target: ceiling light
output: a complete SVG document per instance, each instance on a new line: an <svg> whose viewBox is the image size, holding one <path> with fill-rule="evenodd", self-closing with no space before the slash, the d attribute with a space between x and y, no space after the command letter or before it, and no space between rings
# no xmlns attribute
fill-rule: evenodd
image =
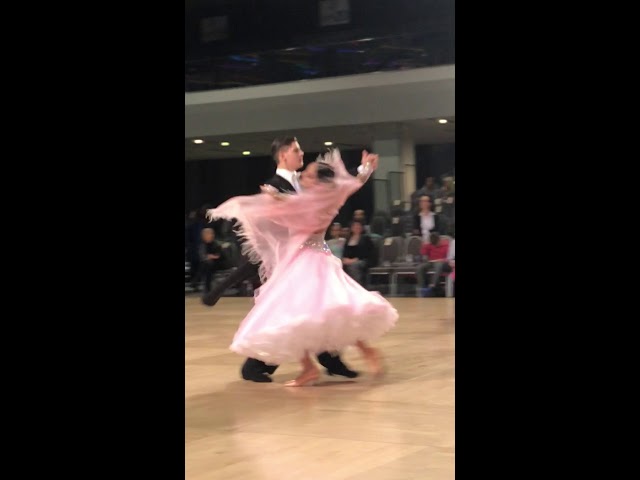
<svg viewBox="0 0 640 480"><path fill-rule="evenodd" d="M242 154L246 156L251 154L251 152L249 151L243 151Z"/></svg>
<svg viewBox="0 0 640 480"><path fill-rule="evenodd" d="M201 139L195 139L194 138L193 143L197 144L201 144L205 142Z"/></svg>
<svg viewBox="0 0 640 480"><path fill-rule="evenodd" d="M224 147L224 146L228 146L231 144L228 142L224 141L219 144Z"/></svg>
<svg viewBox="0 0 640 480"><path fill-rule="evenodd" d="M444 119L440 119L439 118L438 123L443 124L449 123L448 122L448 120Z"/></svg>
<svg viewBox="0 0 640 480"><path fill-rule="evenodd" d="M324 142L325 147L326 146L330 146L333 145L333 142L329 141L328 141Z"/></svg>

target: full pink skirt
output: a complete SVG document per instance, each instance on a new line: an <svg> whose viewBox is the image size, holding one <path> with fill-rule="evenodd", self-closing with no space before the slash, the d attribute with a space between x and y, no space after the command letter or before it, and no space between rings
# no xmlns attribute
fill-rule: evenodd
<svg viewBox="0 0 640 480"><path fill-rule="evenodd" d="M288 264L280 269L261 287L254 306L241 324L229 349L244 356L259 359L271 365L300 360L306 351L313 354L329 351L339 351L359 341L372 341L383 335L394 326L398 318L398 312L380 293L367 291L343 271L341 261L336 257L317 250L304 248Z"/></svg>

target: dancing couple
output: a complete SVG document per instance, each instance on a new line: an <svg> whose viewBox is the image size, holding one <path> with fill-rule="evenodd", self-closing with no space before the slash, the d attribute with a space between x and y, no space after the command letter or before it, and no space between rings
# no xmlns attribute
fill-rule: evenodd
<svg viewBox="0 0 640 480"><path fill-rule="evenodd" d="M312 163L298 176L292 166L302 167L303 153L296 139L292 137L274 141L273 152L279 166L287 166L288 179L280 175L298 194L291 195L278 185L264 185L260 194L233 198L207 213L210 219L234 219L239 223L238 234L244 241L242 249L250 264L256 265L262 285L255 293L254 306L242 322L231 344L231 350L249 357L243 368L243 378L256 381L272 381L266 374L273 373L278 364L289 361L300 361L303 370L296 379L286 383L287 386L302 386L315 382L321 374L309 355L320 353L317 358L330 374L341 374L338 364L351 373L338 357L327 353L341 350L348 346L356 346L362 353L372 373L379 374L382 370L380 355L369 343L387 332L397 322L398 314L391 304L376 292L369 292L344 273L340 260L332 255L324 240L325 231L347 199L360 188L377 166L378 156L364 151L359 173L354 176L347 172L338 151L334 150ZM202 300L207 304L215 304L216 289ZM269 380L256 380L261 375Z"/></svg>

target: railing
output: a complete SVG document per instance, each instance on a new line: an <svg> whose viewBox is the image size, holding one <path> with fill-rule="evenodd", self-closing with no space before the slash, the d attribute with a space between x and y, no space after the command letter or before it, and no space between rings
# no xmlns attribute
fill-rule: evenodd
<svg viewBox="0 0 640 480"><path fill-rule="evenodd" d="M394 71L450 64L455 64L455 51L453 38L448 34L420 33L398 35L363 39L327 45L308 45L285 49L187 61L185 65L185 91L189 92L271 84L291 81L332 77L383 71Z"/></svg>

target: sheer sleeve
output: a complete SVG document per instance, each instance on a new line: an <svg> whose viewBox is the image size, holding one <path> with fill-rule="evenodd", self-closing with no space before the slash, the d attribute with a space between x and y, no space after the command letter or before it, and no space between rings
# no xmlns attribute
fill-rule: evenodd
<svg viewBox="0 0 640 480"><path fill-rule="evenodd" d="M362 186L361 179L348 173L345 168L338 151L334 150L326 155L323 160L333 168L335 175L333 182L319 184L296 195L288 195L276 194L268 189L257 195L235 197L225 202L218 207L207 212L210 220L221 218L237 220L236 232L243 240L242 253L253 263L260 263L259 274L263 283L270 276L277 264L285 262L297 252L301 244L312 234L326 229L348 197Z"/></svg>

